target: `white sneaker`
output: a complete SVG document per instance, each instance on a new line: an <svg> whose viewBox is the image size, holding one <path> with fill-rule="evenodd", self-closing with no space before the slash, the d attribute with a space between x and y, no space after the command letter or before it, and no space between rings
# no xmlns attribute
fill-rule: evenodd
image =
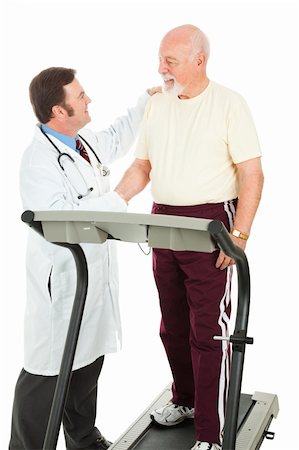
<svg viewBox="0 0 299 450"><path fill-rule="evenodd" d="M194 418L194 408L190 408L185 406L180 406L171 402L161 408L157 409L152 412L150 416L153 421L161 425L168 426L173 426L178 424L185 420L185 419Z"/></svg>
<svg viewBox="0 0 299 450"><path fill-rule="evenodd" d="M194 446L193 446L191 450L221 450L221 447L217 444L209 443L205 442L197 441Z"/></svg>

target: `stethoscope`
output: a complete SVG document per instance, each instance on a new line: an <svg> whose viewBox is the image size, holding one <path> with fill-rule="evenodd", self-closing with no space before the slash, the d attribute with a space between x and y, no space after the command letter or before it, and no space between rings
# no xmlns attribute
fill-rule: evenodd
<svg viewBox="0 0 299 450"><path fill-rule="evenodd" d="M77 166L74 158L69 154L65 152L61 152L54 142L51 139L40 127L40 129L43 134L48 140L55 149L57 150L58 154L57 160L60 167L78 195L77 199L81 199L86 196L93 191L93 187L88 187L84 178L82 174ZM73 168L76 168L77 175L79 174L85 186L85 192L82 194L82 190L78 190L71 181L72 177L68 176L64 166L65 162L66 161L62 159L65 158L73 163ZM110 175L110 171L108 167L102 165L101 161L96 153L87 141L80 135L77 136L87 145L94 155L98 163L97 166L102 176L105 177ZM77 181L79 176L76 176Z"/></svg>

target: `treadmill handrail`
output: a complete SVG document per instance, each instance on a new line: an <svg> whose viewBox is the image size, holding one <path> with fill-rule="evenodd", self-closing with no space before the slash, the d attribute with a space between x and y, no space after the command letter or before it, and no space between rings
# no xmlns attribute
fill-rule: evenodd
<svg viewBox="0 0 299 450"><path fill-rule="evenodd" d="M214 220L208 226L208 230L224 253L234 259L236 265L238 277L238 304L235 328L239 330L247 331L249 317L250 295L250 274L248 262L245 252L234 244L227 230L222 222Z"/></svg>
<svg viewBox="0 0 299 450"><path fill-rule="evenodd" d="M233 353L225 420L222 450L235 450L237 427L237 422L243 370L244 358L246 344L251 342L247 335L247 331L249 315L250 297L250 276L247 258L243 250L234 244L228 232L222 222L214 220L197 219L202 220L205 225L201 227L200 232L206 231L210 235L223 251L227 255L233 258L236 264L238 279L238 302L234 334L230 339L233 343ZM42 222L43 215L40 212L26 211L22 215L22 220L44 237ZM150 230L150 227L155 226L154 222L153 215L148 215L151 223L147 225L147 234ZM55 215L45 213L47 216L46 220L51 222L51 218L60 216L58 210ZM176 216L168 216L166 228L172 220L181 219ZM130 217L129 224L134 223L134 218ZM67 211L62 211L63 217L67 216ZM39 220L35 220L35 215L39 216ZM67 353L66 346L63 354ZM77 325L80 329L81 322ZM73 326L70 322L69 329ZM147 215L142 215L143 219ZM65 243L66 248L69 244ZM191 230L194 231L193 225Z"/></svg>
<svg viewBox="0 0 299 450"><path fill-rule="evenodd" d="M59 373L56 384L50 413L43 445L43 450L49 450L56 449L59 433L61 423L70 383L72 370L79 334L82 319L86 300L88 285L88 270L85 255L80 245L76 244L67 244L57 243L56 245L68 248L71 252L75 261L77 276L77 286L67 334L62 358Z"/></svg>
<svg viewBox="0 0 299 450"><path fill-rule="evenodd" d="M208 229L212 236L226 255L234 258L237 270L238 282L238 301L234 332L230 339L233 344L233 352L231 366L228 395L226 408L222 447L223 450L234 450L236 444L237 426L242 379L246 344L253 342L252 338L247 338L247 332L249 316L250 298L250 275L248 261L246 256L243 250L234 244L228 232L222 223L214 220L209 226Z"/></svg>

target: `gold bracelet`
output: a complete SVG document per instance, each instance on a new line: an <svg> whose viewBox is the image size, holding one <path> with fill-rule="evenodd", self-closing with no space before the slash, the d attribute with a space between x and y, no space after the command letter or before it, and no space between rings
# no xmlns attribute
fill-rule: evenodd
<svg viewBox="0 0 299 450"><path fill-rule="evenodd" d="M234 228L231 230L231 234L234 236L243 240L248 240L249 236L248 234L240 231Z"/></svg>

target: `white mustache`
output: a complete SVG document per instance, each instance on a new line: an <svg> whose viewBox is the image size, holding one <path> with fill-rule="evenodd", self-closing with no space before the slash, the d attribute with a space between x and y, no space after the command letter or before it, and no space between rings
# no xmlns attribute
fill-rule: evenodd
<svg viewBox="0 0 299 450"><path fill-rule="evenodd" d="M170 76L162 76L163 81L176 81L175 78L176 77Z"/></svg>

